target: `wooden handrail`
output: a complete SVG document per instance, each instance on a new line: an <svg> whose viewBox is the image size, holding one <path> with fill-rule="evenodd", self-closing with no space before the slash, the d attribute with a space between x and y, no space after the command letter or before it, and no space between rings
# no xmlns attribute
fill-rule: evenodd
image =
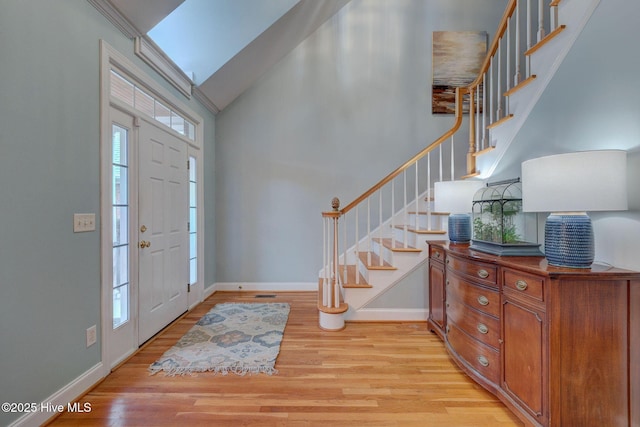
<svg viewBox="0 0 640 427"><path fill-rule="evenodd" d="M462 113L463 95L467 93L467 88L460 87L456 89L456 105L455 122L452 128L450 129L428 146L376 184L352 202L345 206L340 212L343 215L348 212L382 187L396 177L430 152L440 145L458 131L462 123Z"/></svg>
<svg viewBox="0 0 640 427"><path fill-rule="evenodd" d="M491 58L494 56L498 49L500 40L506 31L508 26L508 22L513 14L517 4L517 0L511 0L507 7L501 20L495 35L491 46L486 56L479 73L478 77L466 88L470 91L481 83L481 81L484 75L488 70L491 62Z"/></svg>

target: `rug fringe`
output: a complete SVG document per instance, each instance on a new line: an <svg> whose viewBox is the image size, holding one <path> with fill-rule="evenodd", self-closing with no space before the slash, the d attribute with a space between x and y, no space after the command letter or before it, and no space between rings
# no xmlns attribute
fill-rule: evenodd
<svg viewBox="0 0 640 427"><path fill-rule="evenodd" d="M278 370L274 368L266 366L252 367L238 365L234 366L219 366L207 368L191 367L175 367L171 368L155 367L153 365L148 368L150 377L151 376L163 371L165 376L169 377L190 375L193 376L198 373L211 372L215 375L219 374L225 376L231 373L240 376L250 375L263 373L267 375L273 375L278 374Z"/></svg>

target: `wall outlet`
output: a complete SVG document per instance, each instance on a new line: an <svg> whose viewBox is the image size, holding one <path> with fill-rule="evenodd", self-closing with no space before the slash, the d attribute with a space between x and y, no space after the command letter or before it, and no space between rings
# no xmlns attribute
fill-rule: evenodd
<svg viewBox="0 0 640 427"><path fill-rule="evenodd" d="M92 326L86 330L86 344L87 348L91 346L96 343L97 337L97 332L96 325Z"/></svg>
<svg viewBox="0 0 640 427"><path fill-rule="evenodd" d="M75 213L74 216L74 226L73 228L74 232L80 232L95 231L95 214L91 213Z"/></svg>

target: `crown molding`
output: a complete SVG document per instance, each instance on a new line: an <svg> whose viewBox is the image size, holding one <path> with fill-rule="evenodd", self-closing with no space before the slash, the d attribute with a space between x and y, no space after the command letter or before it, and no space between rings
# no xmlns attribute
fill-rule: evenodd
<svg viewBox="0 0 640 427"><path fill-rule="evenodd" d="M118 9L113 6L109 0L86 0L92 5L116 27L126 36L130 39L137 37L142 36L141 32L126 18L122 15Z"/></svg>
<svg viewBox="0 0 640 427"><path fill-rule="evenodd" d="M134 53L155 70L187 98L191 98L192 88L192 81L147 35L135 37L134 42Z"/></svg>
<svg viewBox="0 0 640 427"><path fill-rule="evenodd" d="M192 88L192 93L195 99L199 101L205 108L215 115L216 115L221 111L205 94L199 87L194 85Z"/></svg>

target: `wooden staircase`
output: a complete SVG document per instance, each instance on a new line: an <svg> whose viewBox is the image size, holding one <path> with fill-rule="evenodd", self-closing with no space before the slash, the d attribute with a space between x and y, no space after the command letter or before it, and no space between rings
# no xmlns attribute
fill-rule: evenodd
<svg viewBox="0 0 640 427"><path fill-rule="evenodd" d="M388 320L367 315L367 305L392 288L399 285L408 274L426 263L428 240L447 240L446 222L447 214L433 210L432 184L447 175L454 179L454 149L466 150L466 173L458 179L489 178L600 0L510 0L478 77L469 87L457 89L455 122L450 130L343 209L334 203L333 211L325 212L324 267L319 274L319 295L320 327L329 330L343 329L345 320ZM463 94L469 97L469 123L468 140L456 140L461 128ZM451 150L451 164L443 164L442 155L444 145ZM523 13L529 23L522 29ZM424 312L420 315L425 319L428 313ZM422 320L398 318L393 320ZM440 158L431 158L437 152ZM397 187L404 188L397 194ZM361 223L361 216L367 219Z"/></svg>

